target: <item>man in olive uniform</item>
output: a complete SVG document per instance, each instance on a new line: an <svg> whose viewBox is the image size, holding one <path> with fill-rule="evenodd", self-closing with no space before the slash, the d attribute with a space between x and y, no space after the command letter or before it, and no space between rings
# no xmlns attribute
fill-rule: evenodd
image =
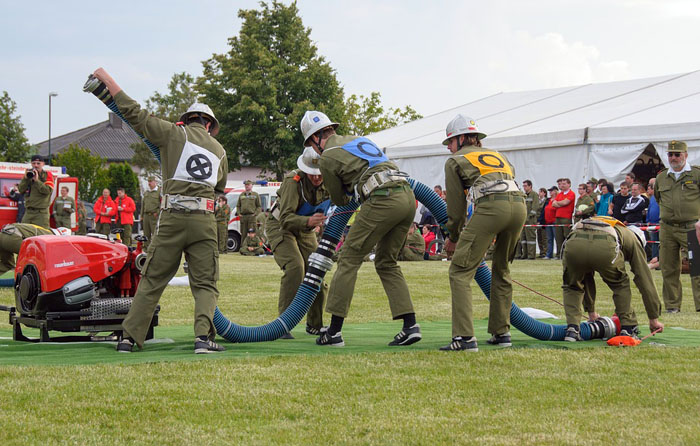
<svg viewBox="0 0 700 446"><path fill-rule="evenodd" d="M540 203L538 194L534 191L530 179L523 181L523 189L525 193L525 199L527 215L525 225L536 225L540 209ZM537 243L536 238L537 232L535 227L525 227L522 232L520 242L522 258L532 260L536 259L536 249Z"/></svg>
<svg viewBox="0 0 700 446"><path fill-rule="evenodd" d="M265 254L263 246L263 242L261 238L256 235L255 229L256 228L252 227L248 229L248 234L241 243L241 247L239 251L241 255L246 256L257 256Z"/></svg>
<svg viewBox="0 0 700 446"><path fill-rule="evenodd" d="M140 214L141 216L143 228L143 234L147 239L144 243L144 250L148 247L154 234L160 208L160 191L157 187L156 178L152 176L148 178L148 190L144 191L142 197Z"/></svg>
<svg viewBox="0 0 700 446"><path fill-rule="evenodd" d="M70 230L66 228L61 228L61 230L48 229L33 224L19 223L12 223L4 226L0 232L0 275L15 268L15 255L20 252L22 241L29 237L54 234L59 235L66 234L70 235Z"/></svg>
<svg viewBox="0 0 700 446"><path fill-rule="evenodd" d="M301 121L301 129L305 146L314 148L321 156L319 165L325 186L333 203L339 206L348 204L355 195L362 205L346 238L330 288L326 311L332 314L330 326L316 341L318 345L344 346L341 330L353 296L357 274L365 256L376 246L374 265L388 298L393 319L403 319L403 328L388 345L393 346L405 346L419 341L422 337L406 282L397 263L397 258L414 217L416 208L414 195L405 177L398 169L374 143L366 138L354 136L340 136L335 133L338 124L330 121L325 114L315 111L307 111Z"/></svg>
<svg viewBox="0 0 700 446"><path fill-rule="evenodd" d="M587 185L582 183L578 185L578 189L579 197L575 204L574 213L574 222L577 222L595 215L595 202L588 193L588 189Z"/></svg>
<svg viewBox="0 0 700 446"><path fill-rule="evenodd" d="M213 318L218 296L216 284L218 277L218 257L214 203L215 195L224 193L228 166L225 149L214 139L219 129L219 122L206 104L195 103L180 118L181 123L175 124L156 118L127 95L104 69L95 70L94 76L106 85L118 108L131 127L160 148L163 197L157 232L148 249L146 262L141 271L142 277L128 314L122 323L123 338L116 347L119 352L131 352L134 344L142 348L156 307L164 289L178 270L183 251L189 266L189 282L195 301L195 353L211 353L225 350L212 341L216 335Z"/></svg>
<svg viewBox="0 0 700 446"><path fill-rule="evenodd" d="M77 218L78 228L77 235L87 235L87 211L85 207L83 202L79 199L77 206Z"/></svg>
<svg viewBox="0 0 700 446"><path fill-rule="evenodd" d="M235 215L240 217L240 229L242 236L248 233L250 227L256 228L256 217L262 210L261 200L257 192L252 191L253 183L251 180L245 180L245 191L240 194L237 202Z"/></svg>
<svg viewBox="0 0 700 446"><path fill-rule="evenodd" d="M682 289L680 281L681 265L681 250L687 246L687 232L693 229L695 224L700 216L700 167L690 165L687 161L687 146L685 142L679 141L670 141L668 149L669 168L663 170L657 175L654 187L654 195L660 209L660 229L659 234L660 250L659 257L663 280L663 298L667 313L674 313L680 312L682 300ZM700 276L691 277L691 284L696 312L700 310Z"/></svg>
<svg viewBox="0 0 700 446"><path fill-rule="evenodd" d="M54 219L57 227L71 228L71 216L76 210L75 200L68 195L69 189L65 186L60 187L60 195L54 200L53 211Z"/></svg>
<svg viewBox="0 0 700 446"><path fill-rule="evenodd" d="M217 225L218 248L220 254L225 254L227 249L228 229L228 223L230 219L231 210L227 203L226 195L220 195L217 200L217 205L215 213L215 217Z"/></svg>
<svg viewBox="0 0 700 446"><path fill-rule="evenodd" d="M417 261L424 260L426 249L426 241L417 229L416 223L412 223L409 229L404 246L399 256L399 260L406 261Z"/></svg>
<svg viewBox="0 0 700 446"><path fill-rule="evenodd" d="M19 193L24 194L25 200L25 213L22 220L22 223L34 224L46 228L50 228L49 207L54 185L54 180L53 176L50 172L43 170L44 164L43 158L38 155L32 155L31 160L32 168L27 170L25 175L20 182L18 188Z"/></svg>
<svg viewBox="0 0 700 446"><path fill-rule="evenodd" d="M632 294L629 279L625 269L625 261L629 262L634 276L634 281L641 294L648 318L650 331L663 329L663 324L658 321L661 309L661 305L646 258L644 247L646 241L644 233L637 227L625 227L623 223L611 217L597 216L577 223L566 240L563 251L562 263L563 269L563 295L567 324L566 341L580 341L579 322L581 318L581 307L586 289L586 277L598 272L603 280L612 291L615 311L621 322L621 335L636 336L638 332L636 315L631 305ZM588 297L594 301L595 290Z"/></svg>
<svg viewBox="0 0 700 446"><path fill-rule="evenodd" d="M487 136L480 131L474 120L459 114L447 125L444 143L452 154L445 163L448 221L446 226L450 234L445 246L446 253L453 256L449 271L450 286L452 294L452 342L440 349L444 351L478 351L477 341L474 335L471 290L470 284L492 241L496 239L492 257L492 275L488 327L488 332L494 335L486 342L502 347L511 347L510 322L510 312L512 301L512 285L509 279L509 263L520 236L527 214L524 197L514 180L514 168L501 153L482 147L481 140ZM474 206L472 215L463 231L467 210L467 193Z"/></svg>
<svg viewBox="0 0 700 446"><path fill-rule="evenodd" d="M268 241L267 231L266 233L267 226L267 222L269 215L269 211L261 211L256 217L256 226L257 232L264 241Z"/></svg>
<svg viewBox="0 0 700 446"><path fill-rule="evenodd" d="M309 255L315 251L318 245L315 229L322 225L326 217L325 213L330 208L330 200L323 186L323 178L318 167L320 157L312 148L307 147L297 160L298 168L285 175L281 186L277 193L278 198L271 211L267 226L268 242L273 252L275 260L283 272L281 280L278 307L279 314L285 311L291 303L306 273ZM307 313L306 332L312 335L319 335L323 327L323 309L328 285L324 282L314 302ZM288 332L284 337L288 339L293 336Z"/></svg>

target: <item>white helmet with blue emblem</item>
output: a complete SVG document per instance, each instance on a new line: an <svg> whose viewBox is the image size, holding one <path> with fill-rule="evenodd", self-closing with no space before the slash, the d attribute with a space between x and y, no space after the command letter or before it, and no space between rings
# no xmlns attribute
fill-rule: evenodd
<svg viewBox="0 0 700 446"><path fill-rule="evenodd" d="M300 126L304 139L304 144L306 147L309 138L321 129L331 126L335 129L339 126L339 124L331 121L326 114L318 111L307 111L302 118Z"/></svg>
<svg viewBox="0 0 700 446"><path fill-rule="evenodd" d="M305 173L311 175L321 175L321 172L319 168L320 156L312 147L306 147L301 155L297 158L297 167Z"/></svg>

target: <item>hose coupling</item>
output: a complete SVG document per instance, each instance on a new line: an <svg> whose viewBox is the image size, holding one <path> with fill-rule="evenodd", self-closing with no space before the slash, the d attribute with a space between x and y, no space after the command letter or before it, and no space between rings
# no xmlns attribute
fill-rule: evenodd
<svg viewBox="0 0 700 446"><path fill-rule="evenodd" d="M309 257L309 266L314 267L318 269L326 272L330 271L333 265L333 260L329 257L325 255L321 254L317 252L313 252Z"/></svg>

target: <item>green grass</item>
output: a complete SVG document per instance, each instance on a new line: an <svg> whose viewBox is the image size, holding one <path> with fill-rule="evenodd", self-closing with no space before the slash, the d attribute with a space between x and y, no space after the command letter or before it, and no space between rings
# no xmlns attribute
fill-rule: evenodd
<svg viewBox="0 0 700 446"><path fill-rule="evenodd" d="M0 366L2 445L55 444L367 444L700 444L700 348L644 345L633 349L599 348L558 349L554 348L483 349L477 354L441 353L433 348L449 341L450 298L446 262L401 263L411 289L419 321L426 325L425 339L413 348L388 351L369 345L387 342L399 326L390 320L389 306L371 264L363 265L347 323L346 349L328 354L303 354L313 339L300 333L295 341L239 345L225 344L229 349L225 356L197 358L184 350L190 345L193 303L189 289L168 287L161 301L161 333L174 338L173 350L181 348L189 361L163 361L157 354L167 343L131 355L147 363L64 366ZM280 273L273 259L226 255L221 261L220 307L230 320L255 326L275 318ZM513 265L513 278L555 299L561 301L561 264L554 261L519 262ZM685 301L682 314L661 316L666 326L700 330L700 314L693 312L688 276L683 277ZM538 307L563 318L563 308L516 285L513 298L518 305ZM613 313L610 292L599 282L598 311L605 316ZM474 284L475 319L487 318L489 304ZM646 322L640 297L636 293L633 302L643 329ZM1 290L0 305L13 304L10 290ZM11 352L0 347L2 364ZM485 330L477 328L481 344L485 344ZM86 346L85 355L104 347ZM362 327L378 327L377 332L363 331ZM660 273L654 272L660 290Z"/></svg>

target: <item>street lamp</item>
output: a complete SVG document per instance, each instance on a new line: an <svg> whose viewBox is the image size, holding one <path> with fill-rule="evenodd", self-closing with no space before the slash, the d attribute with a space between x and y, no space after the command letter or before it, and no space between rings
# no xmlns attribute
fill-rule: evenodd
<svg viewBox="0 0 700 446"><path fill-rule="evenodd" d="M51 165L51 98L54 97L58 96L58 92L50 92L48 96L49 100L49 120L48 141L48 164Z"/></svg>

